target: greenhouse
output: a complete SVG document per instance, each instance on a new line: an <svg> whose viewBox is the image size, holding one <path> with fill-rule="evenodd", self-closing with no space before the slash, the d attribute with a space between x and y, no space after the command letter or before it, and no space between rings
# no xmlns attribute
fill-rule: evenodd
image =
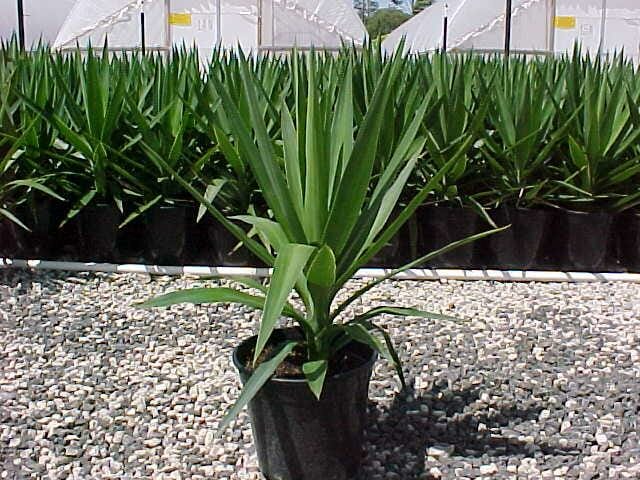
<svg viewBox="0 0 640 480"><path fill-rule="evenodd" d="M585 53L606 55L621 52L637 62L640 58L640 4L632 0L512 0L510 46L512 51L531 54L570 53L577 43ZM505 49L506 23L506 2L490 0L453 0L449 1L438 1L399 27L386 38L383 44L386 50L392 52L405 38L405 50L417 53L441 50L446 46L447 51L497 52Z"/></svg>
<svg viewBox="0 0 640 480"><path fill-rule="evenodd" d="M52 3L39 0L25 0L25 45L31 45L41 38L57 49L69 50L90 45L102 46L106 39L112 50L130 50L144 47L149 50L167 51L173 46L197 46L203 58L209 58L216 45L227 47L241 47L244 51L285 50L294 46L301 48L337 49L344 43L362 45L366 37L365 27L348 0L259 0L209 0L205 1L183 0L112 0L97 2L90 0L65 1ZM3 0L2 8L9 13L0 20L0 37L8 38L17 28L15 0Z"/></svg>

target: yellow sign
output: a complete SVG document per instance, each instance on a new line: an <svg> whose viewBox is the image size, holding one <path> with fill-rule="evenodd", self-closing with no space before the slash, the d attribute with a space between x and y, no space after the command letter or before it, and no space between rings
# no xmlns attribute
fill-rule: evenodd
<svg viewBox="0 0 640 480"><path fill-rule="evenodd" d="M555 27L559 29L572 29L576 28L576 16L555 16Z"/></svg>
<svg viewBox="0 0 640 480"><path fill-rule="evenodd" d="M170 13L169 18L169 24L177 26L192 26L192 15L189 13Z"/></svg>

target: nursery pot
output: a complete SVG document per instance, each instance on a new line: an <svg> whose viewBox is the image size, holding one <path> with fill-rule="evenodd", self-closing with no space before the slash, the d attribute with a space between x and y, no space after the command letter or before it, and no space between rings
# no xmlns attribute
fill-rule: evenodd
<svg viewBox="0 0 640 480"><path fill-rule="evenodd" d="M304 378L285 378L273 377L266 383L249 404L249 409L255 446L261 471L268 480L351 480L357 476L363 454L362 447L368 397L368 387L376 354L367 346L353 342L348 348L362 360L356 366L326 378L321 399L316 400ZM246 360L251 356L257 337L251 337L240 344L233 354L233 361L244 384L250 376L245 366ZM273 338L278 343L278 337L284 339L292 329L275 331Z"/></svg>
<svg viewBox="0 0 640 480"><path fill-rule="evenodd" d="M111 262L115 261L116 256L116 248L119 230L118 227L122 220L122 216L119 210L115 206L108 204L98 204L85 207L78 215L81 235L82 251L82 256L84 261L102 262Z"/></svg>
<svg viewBox="0 0 640 480"><path fill-rule="evenodd" d="M14 256L16 252L15 237L14 230L11 225L11 221L4 217L0 217L0 258L6 257L9 258Z"/></svg>
<svg viewBox="0 0 640 480"><path fill-rule="evenodd" d="M54 201L48 198L36 200L31 206L21 204L16 213L19 219L29 227L31 231L27 231L12 222L8 224L14 244L14 254L16 258L45 259L50 259L54 253L55 245L55 239L58 225L61 220Z"/></svg>
<svg viewBox="0 0 640 480"><path fill-rule="evenodd" d="M420 250L427 252L439 249L454 241L461 240L476 233L478 218L477 214L470 209L438 206L426 206L417 211L419 226L419 240ZM431 267L451 267L468 268L473 266L474 245L471 243L441 255L429 261L426 266Z"/></svg>
<svg viewBox="0 0 640 480"><path fill-rule="evenodd" d="M399 235L394 235L389 241L377 254L368 261L365 267L376 268L392 268L400 265L398 261L401 248L401 239Z"/></svg>
<svg viewBox="0 0 640 480"><path fill-rule="evenodd" d="M640 213L622 213L616 215L612 229L613 233L614 249L614 257L613 261L623 270L627 271L640 272Z"/></svg>
<svg viewBox="0 0 640 480"><path fill-rule="evenodd" d="M186 237L186 229L187 207L181 206L163 205L152 209L148 211L146 219L146 225L147 229L146 234L148 256L145 260L158 264L167 265L180 265L182 262L182 258Z"/></svg>
<svg viewBox="0 0 640 480"><path fill-rule="evenodd" d="M564 266L566 269L586 271L599 271L603 268L608 251L610 235L610 229L612 222L612 215L604 212L584 212L566 211L564 216L566 221L566 261Z"/></svg>
<svg viewBox="0 0 640 480"><path fill-rule="evenodd" d="M251 264L252 255L243 245L236 250L234 250L240 241L221 224L211 216L207 215L202 221L205 222L208 240L213 250L213 260L215 266L224 266L237 267L256 266Z"/></svg>
<svg viewBox="0 0 640 480"><path fill-rule="evenodd" d="M545 210L527 209L521 209L510 207L502 207L489 213L497 226L512 225L505 231L489 236L487 242L491 251L492 262L495 268L506 269L510 268L525 269L534 266L548 226L552 217L552 213Z"/></svg>

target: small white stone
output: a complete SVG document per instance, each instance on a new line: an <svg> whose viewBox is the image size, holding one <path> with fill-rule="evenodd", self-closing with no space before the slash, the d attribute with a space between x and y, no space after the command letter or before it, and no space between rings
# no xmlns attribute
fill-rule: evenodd
<svg viewBox="0 0 640 480"><path fill-rule="evenodd" d="M604 446L608 445L608 438L604 433L600 432L595 435L596 443L597 441L598 445Z"/></svg>
<svg viewBox="0 0 640 480"><path fill-rule="evenodd" d="M492 464L484 465L480 466L480 473L483 475L488 475L493 474L498 472L498 468L496 464L494 463L490 463Z"/></svg>
<svg viewBox="0 0 640 480"><path fill-rule="evenodd" d="M160 445L161 445L162 441L160 438L151 438L144 441L144 445L150 448L154 448Z"/></svg>
<svg viewBox="0 0 640 480"><path fill-rule="evenodd" d="M441 457L445 457L451 455L456 448L452 445L435 445L427 448L427 455L437 458Z"/></svg>

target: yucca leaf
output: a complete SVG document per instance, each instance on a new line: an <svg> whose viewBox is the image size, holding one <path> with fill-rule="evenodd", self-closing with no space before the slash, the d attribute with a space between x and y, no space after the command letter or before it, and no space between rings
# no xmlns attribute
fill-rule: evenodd
<svg viewBox="0 0 640 480"><path fill-rule="evenodd" d="M315 248L310 246L298 244L285 244L279 251L274 264L274 270L272 275L260 324L253 361L254 365L272 333L294 286L298 280Z"/></svg>
<svg viewBox="0 0 640 480"><path fill-rule="evenodd" d="M319 360L315 361L310 361L303 364L302 368L310 388L315 397L320 400L328 368L328 364L327 360Z"/></svg>
<svg viewBox="0 0 640 480"><path fill-rule="evenodd" d="M238 414L253 398L271 377L278 367L297 345L297 342L292 341L283 344L272 358L259 364L256 368L254 372L244 386L238 399L224 417L219 427L218 432L219 435L228 427L231 422Z"/></svg>

